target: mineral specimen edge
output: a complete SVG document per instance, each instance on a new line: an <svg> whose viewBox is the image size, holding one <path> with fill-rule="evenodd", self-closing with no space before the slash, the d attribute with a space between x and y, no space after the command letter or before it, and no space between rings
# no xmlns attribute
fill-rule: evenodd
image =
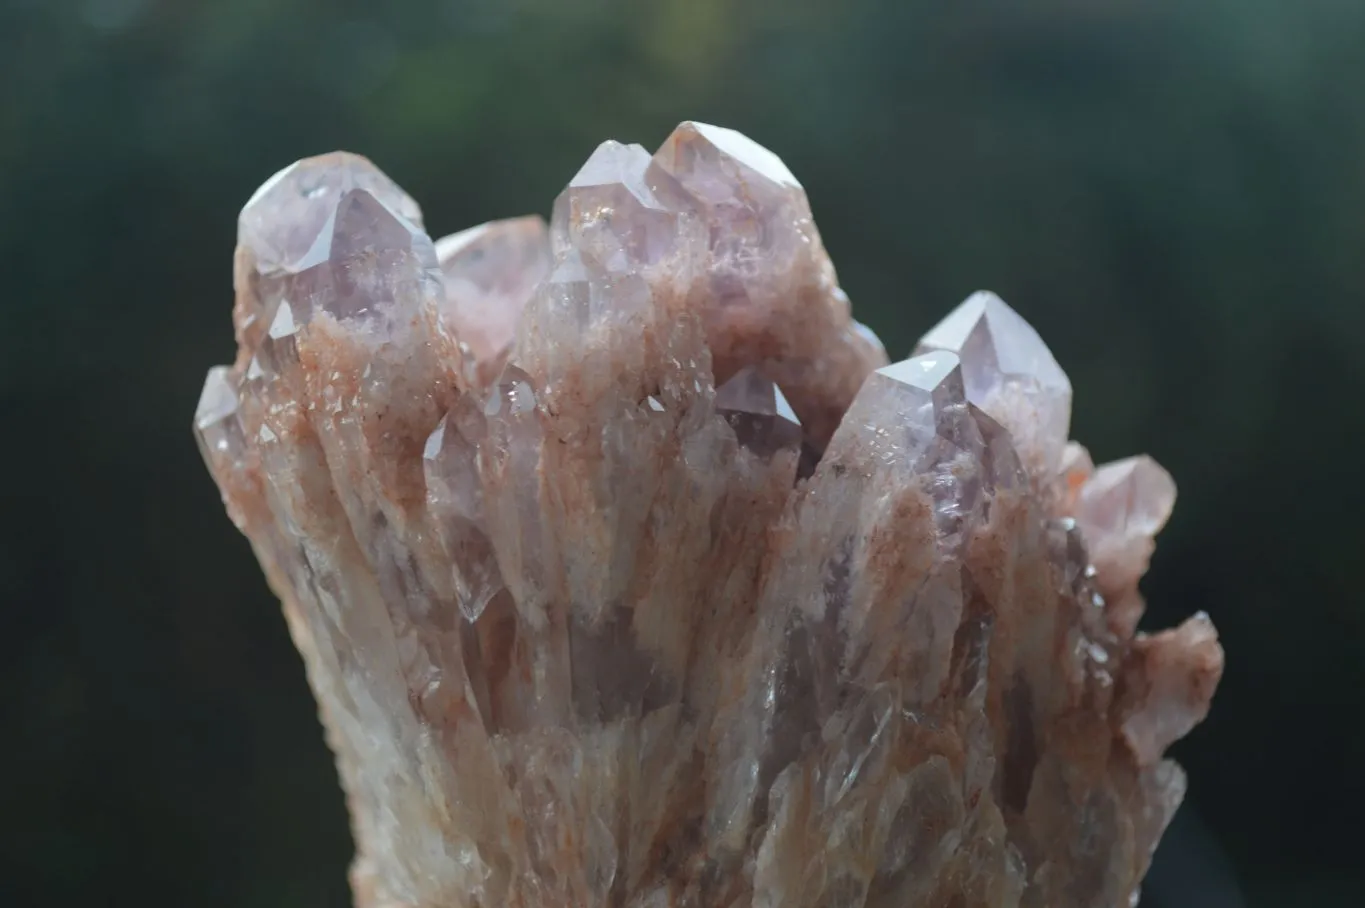
<svg viewBox="0 0 1365 908"><path fill-rule="evenodd" d="M493 222L432 242L416 202L365 158L340 152L298 162L266 182L242 211L234 270L236 363L209 371L194 432L231 517L250 542L302 654L348 802L357 852L351 883L360 908L766 906L1121 908L1134 904L1154 848L1185 793L1185 776L1163 753L1206 715L1224 658L1206 614L1162 634L1136 632L1144 607L1138 585L1176 498L1172 477L1145 455L1097 467L1068 435L1072 385L1036 331L995 294L975 293L923 337L912 358L890 365L875 334L853 320L800 184L776 155L734 130L684 122L653 155L640 146L603 142L555 201L552 217Z"/></svg>

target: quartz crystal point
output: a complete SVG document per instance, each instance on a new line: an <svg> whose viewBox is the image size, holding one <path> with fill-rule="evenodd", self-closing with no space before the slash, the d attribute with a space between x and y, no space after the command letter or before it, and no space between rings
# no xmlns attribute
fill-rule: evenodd
<svg viewBox="0 0 1365 908"><path fill-rule="evenodd" d="M1072 390L1069 380L1035 330L995 294L980 291L972 295L922 338L916 352L947 350L962 357L967 398L1002 423L1011 434L1022 458L1041 476L1050 476L1059 468L1069 427Z"/></svg>
<svg viewBox="0 0 1365 908"><path fill-rule="evenodd" d="M654 155L646 176L652 187L676 181L691 201L706 230L700 265L693 282L694 309L702 315L717 381L724 381L745 366L756 365L783 389L811 439L818 447L827 442L867 372L885 363L885 353L875 335L850 318L850 301L838 285L835 272L815 225L804 189L777 155L734 130L697 123L682 123Z"/></svg>
<svg viewBox="0 0 1365 908"><path fill-rule="evenodd" d="M726 419L742 446L762 456L770 456L783 449L799 450L802 443L802 431L800 422L779 388L753 367L746 367L717 389L715 400L716 412Z"/></svg>
<svg viewBox="0 0 1365 908"><path fill-rule="evenodd" d="M916 357L890 365L875 335L851 319L798 182L775 155L734 131L685 122L656 153L609 141L598 148L556 202L552 218L493 222L431 243L415 203L366 159L340 153L298 162L268 182L242 211L236 273L237 362L209 371L193 429L233 520L249 539L304 659L350 808L357 853L351 883L361 908L636 906L1127 908L1187 782L1163 751L1204 717L1222 669L1222 652L1206 615L1154 636L1136 633L1140 580L1175 497L1171 478L1147 457L1098 467L1067 435L1071 385L1035 332L994 295L975 295L926 336Z"/></svg>

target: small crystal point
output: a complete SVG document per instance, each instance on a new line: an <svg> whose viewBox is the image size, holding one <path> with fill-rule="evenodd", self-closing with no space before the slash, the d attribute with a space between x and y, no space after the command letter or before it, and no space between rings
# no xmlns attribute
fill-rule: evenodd
<svg viewBox="0 0 1365 908"><path fill-rule="evenodd" d="M310 302L312 312L324 311L339 319L412 312L426 293L422 281L439 268L432 242L422 231L365 189L355 189L342 194L329 222L332 229L320 237L304 263L310 267L300 273L289 288L290 295Z"/></svg>
<svg viewBox="0 0 1365 908"><path fill-rule="evenodd" d="M365 189L353 189L342 194L332 217L333 228L327 258L334 260L353 259L363 255L380 256L411 251L413 234L417 228L388 206L378 197Z"/></svg>
<svg viewBox="0 0 1365 908"><path fill-rule="evenodd" d="M1067 438L1072 392L1070 382L1037 332L997 295L985 291L974 293L920 339L916 352L943 350L955 352L962 360L964 382L969 399L1010 430L1025 459L1043 475L1051 475L1058 467Z"/></svg>
<svg viewBox="0 0 1365 908"><path fill-rule="evenodd" d="M573 248L590 254L611 271L629 271L659 262L675 249L681 219L687 206L684 195L667 178L649 174L651 155L640 145L606 141L597 148L555 202L551 225L551 240L557 255Z"/></svg>
<svg viewBox="0 0 1365 908"><path fill-rule="evenodd" d="M842 291L811 214L809 202L798 180L774 153L734 130L686 121L677 127L654 155L648 174L653 187L676 186L690 201L700 233L684 243L690 270L678 269L703 321L716 379L722 383L745 366L758 365L782 387L815 449L824 448L868 373L887 361L881 344L851 320L849 299Z"/></svg>
<svg viewBox="0 0 1365 908"><path fill-rule="evenodd" d="M521 417L531 412L536 407L536 398L530 376L518 367L509 365L502 372L495 387L491 390L486 399L484 410L485 415L490 417L509 418Z"/></svg>
<svg viewBox="0 0 1365 908"><path fill-rule="evenodd" d="M437 317L447 335L468 346L479 363L495 368L515 337L516 327L522 311L536 287L550 271L552 264L547 224L538 215L486 223L437 240L434 248L444 278L445 296Z"/></svg>
<svg viewBox="0 0 1365 908"><path fill-rule="evenodd" d="M889 464L908 474L924 471L928 464L951 454L955 443L965 444L964 431L975 432L962 387L962 367L954 353L939 351L902 360L880 368L868 376L830 446L848 445L854 436L870 446L875 462Z"/></svg>
<svg viewBox="0 0 1365 908"><path fill-rule="evenodd" d="M288 299L301 326L323 311L338 319L388 317L401 323L421 300L431 295L439 276L434 249L421 228L421 213L415 202L367 160L344 152L302 160L276 175L258 190L239 217L239 243L234 280L238 296L233 316L246 353L253 352L282 302Z"/></svg>
<svg viewBox="0 0 1365 908"><path fill-rule="evenodd" d="M418 204L365 157L344 152L336 152L299 161L281 170L257 190L240 213L238 243L252 251L258 271L265 273L281 270L294 270L316 243L334 208L343 195L355 189L366 190L395 212L419 228L423 223Z"/></svg>
<svg viewBox="0 0 1365 908"><path fill-rule="evenodd" d="M778 155L736 130L688 120L680 125L661 148L656 157L668 172L698 178L707 170L725 171L731 180L759 181L789 189L800 190L802 186ZM702 196L709 202L734 200L734 192L722 182L698 179L687 188L710 190Z"/></svg>
<svg viewBox="0 0 1365 908"><path fill-rule="evenodd" d="M584 332L595 326L626 321L650 308L651 292L648 283L636 273L612 271L591 255L571 248L556 263L553 269L537 289L531 306L539 311L543 325L557 333L567 331ZM545 339L562 352L563 348L552 336Z"/></svg>
<svg viewBox="0 0 1365 908"><path fill-rule="evenodd" d="M209 370L195 413L195 428L202 430L232 415L237 410L238 400L233 385L232 368L225 366L215 366Z"/></svg>
<svg viewBox="0 0 1365 908"><path fill-rule="evenodd" d="M951 352L938 351L920 355L877 369L868 379L860 395L874 395L886 400L881 405L888 420L880 427L889 431L908 431L916 440L916 447L927 445L936 433L953 434L953 430L944 424L946 420L960 419L966 415L963 376L959 358Z"/></svg>
<svg viewBox="0 0 1365 908"><path fill-rule="evenodd" d="M1176 497L1176 486L1170 474L1148 455L1138 455L1098 466L1083 487L1077 517L1078 521L1093 532L1125 533L1154 536L1162 529L1172 513Z"/></svg>
<svg viewBox="0 0 1365 908"><path fill-rule="evenodd" d="M294 307L286 300L280 299L268 328L256 344L256 351L249 363L246 375L248 386L253 389L259 389L270 376L280 375L297 361L298 353L297 334L299 326L294 314Z"/></svg>
<svg viewBox="0 0 1365 908"><path fill-rule="evenodd" d="M802 443L801 424L777 385L762 375L756 368L748 367L735 375L716 390L715 404L717 412L724 417L734 431L741 445L762 457L770 457L781 449L798 450Z"/></svg>
<svg viewBox="0 0 1365 908"><path fill-rule="evenodd" d="M463 397L457 405L457 410L447 414L428 438L424 448L423 463L428 509L445 554L450 561L460 610L467 620L476 621L492 599L504 586L491 542L482 528L485 519L481 483L477 472L478 434L471 430L471 423L479 424L477 407L469 397Z"/></svg>
<svg viewBox="0 0 1365 908"><path fill-rule="evenodd" d="M218 366L209 370L194 417L195 434L205 459L211 468L224 457L235 461L241 456L244 446L237 414L239 403L233 370L225 366Z"/></svg>
<svg viewBox="0 0 1365 908"><path fill-rule="evenodd" d="M718 279L729 274L730 293L761 299L769 268L779 268L793 257L808 254L813 227L804 190L782 161L769 150L734 130L686 121L677 128L654 155L655 170L676 180L683 190L699 204L711 226L712 269ZM751 257L760 251L777 259L766 269Z"/></svg>
<svg viewBox="0 0 1365 908"><path fill-rule="evenodd" d="M1101 589L1108 595L1116 595L1134 586L1146 571L1154 545L1154 537L1170 518L1176 497L1176 486L1170 474L1149 456L1140 455L1102 465L1081 485L1075 504L1075 516L1091 552Z"/></svg>
<svg viewBox="0 0 1365 908"><path fill-rule="evenodd" d="M1008 434L993 423L981 423L966 399L959 356L947 351L934 351L880 368L868 378L831 444L831 449L857 449L879 469L889 468L892 475L918 483L932 501L940 544L950 551L965 541L968 532L982 516L995 480L1008 489L1017 481ZM992 437L983 440L983 426Z"/></svg>
<svg viewBox="0 0 1365 908"><path fill-rule="evenodd" d="M875 374L919 391L937 395L943 401L961 402L963 398L963 381L959 357L948 352L930 352L882 367Z"/></svg>

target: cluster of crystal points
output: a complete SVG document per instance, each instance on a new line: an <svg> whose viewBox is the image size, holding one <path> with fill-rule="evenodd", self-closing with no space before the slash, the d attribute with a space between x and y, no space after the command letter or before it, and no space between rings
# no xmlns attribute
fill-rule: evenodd
<svg viewBox="0 0 1365 908"><path fill-rule="evenodd" d="M1067 440L1071 385L1035 331L995 295L976 293L924 337L914 357L889 366L876 336L853 320L799 183L774 154L732 130L685 122L653 156L637 145L602 144L557 199L550 225L535 217L486 224L432 243L415 202L364 158L339 153L297 162L264 185L243 210L235 269L237 364L209 372L195 431L232 517L252 543L304 659L349 802L358 851L352 882L362 908L637 906L1128 907L1186 783L1162 752L1206 714L1223 656L1206 616L1159 635L1135 633L1143 607L1137 586L1176 495L1170 476L1146 456L1093 468L1084 448Z"/></svg>

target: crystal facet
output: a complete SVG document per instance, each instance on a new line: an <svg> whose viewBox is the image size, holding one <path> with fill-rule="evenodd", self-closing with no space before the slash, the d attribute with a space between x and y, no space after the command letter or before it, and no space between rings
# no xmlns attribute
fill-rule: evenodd
<svg viewBox="0 0 1365 908"><path fill-rule="evenodd" d="M716 378L722 383L746 365L757 365L783 389L815 448L823 448L867 373L885 362L885 353L874 334L851 319L848 298L838 286L835 273L815 226L804 190L775 154L734 130L691 122L680 125L654 155L648 174L652 186L677 184L694 206L704 226L701 263L692 279L692 300L705 325Z"/></svg>
<svg viewBox="0 0 1365 908"><path fill-rule="evenodd" d="M1171 516L1176 496L1176 486L1169 473L1148 456L1140 455L1100 466L1081 486L1075 508L1076 520L1085 536L1097 571L1099 585L1107 594L1117 596L1135 586L1146 571L1154 547L1154 538Z"/></svg>
<svg viewBox="0 0 1365 908"><path fill-rule="evenodd" d="M535 216L486 223L437 240L435 250L443 276L445 289L444 301L437 312L438 332L449 338L451 346L465 345L476 366L475 370L485 384L496 376L514 339L521 312L552 266L546 222Z"/></svg>
<svg viewBox="0 0 1365 908"><path fill-rule="evenodd" d="M968 398L1009 430L1027 461L1044 476L1059 467L1069 425L1072 389L1069 381L1036 331L994 293L978 292L969 297L921 339L916 352L947 350L961 356Z"/></svg>
<svg viewBox="0 0 1365 908"><path fill-rule="evenodd" d="M690 203L675 182L666 175L650 169L650 155L641 145L606 141L599 146L555 202L551 233L556 252L574 249L590 255L612 271L626 271L655 264L676 251L680 236L680 223L690 218Z"/></svg>
<svg viewBox="0 0 1365 908"><path fill-rule="evenodd" d="M779 450L786 448L797 451L803 442L800 421L777 386L752 367L746 367L716 390L715 407L734 430L741 445L762 456L769 456Z"/></svg>
<svg viewBox="0 0 1365 908"><path fill-rule="evenodd" d="M236 419L238 401L231 369L221 366L210 369L195 414L196 437L206 458L221 456L233 456L243 445Z"/></svg>
<svg viewBox="0 0 1365 908"><path fill-rule="evenodd" d="M978 293L923 339L920 355L889 365L876 334L852 319L798 181L774 154L733 130L684 122L656 154L610 141L599 147L557 200L550 228L534 217L486 224L431 243L414 202L364 159L342 153L303 161L271 179L243 211L236 270L238 363L209 371L193 427L232 518L250 540L305 661L351 810L357 853L351 880L359 908L627 906L1105 908L1129 907L1187 782L1163 751L1204 717L1223 668L1222 651L1206 615L1161 634L1135 633L1143 605L1137 585L1175 500L1174 482L1146 456L1094 468L1084 448L1067 439L1070 384L1034 330L994 296Z"/></svg>
<svg viewBox="0 0 1365 908"><path fill-rule="evenodd" d="M238 221L238 249L235 274L238 301L233 313L239 340L249 345L270 322L282 291L278 285L279 279L307 268L306 260L316 257L316 247L331 232L333 216L343 197L358 189L369 194L400 217L419 228L423 219L418 204L365 157L341 152L302 160L281 170L259 188L243 208Z"/></svg>

